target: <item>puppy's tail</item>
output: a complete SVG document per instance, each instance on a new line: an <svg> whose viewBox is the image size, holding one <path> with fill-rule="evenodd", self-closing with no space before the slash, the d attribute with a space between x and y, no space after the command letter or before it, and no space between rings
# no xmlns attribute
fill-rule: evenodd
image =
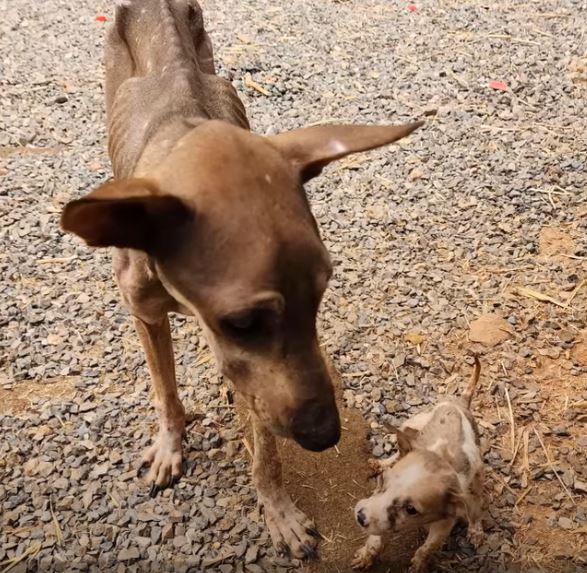
<svg viewBox="0 0 587 573"><path fill-rule="evenodd" d="M474 359L474 370L469 383L467 387L463 393L461 398L469 409L477 386L480 376L481 369L481 365L479 359L475 354Z"/></svg>

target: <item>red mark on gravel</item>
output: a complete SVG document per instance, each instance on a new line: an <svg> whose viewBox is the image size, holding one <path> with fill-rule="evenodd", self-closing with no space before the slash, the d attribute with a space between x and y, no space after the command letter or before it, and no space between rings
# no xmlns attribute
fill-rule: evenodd
<svg viewBox="0 0 587 573"><path fill-rule="evenodd" d="M496 90L507 91L508 87L506 83L501 81L496 80L492 80L489 84L489 87Z"/></svg>
<svg viewBox="0 0 587 573"><path fill-rule="evenodd" d="M407 7L408 11L413 12L415 12L417 10L417 6L414 4L408 4Z"/></svg>
<svg viewBox="0 0 587 573"><path fill-rule="evenodd" d="M105 22L107 21L107 17L103 15L97 15L95 19L99 22Z"/></svg>

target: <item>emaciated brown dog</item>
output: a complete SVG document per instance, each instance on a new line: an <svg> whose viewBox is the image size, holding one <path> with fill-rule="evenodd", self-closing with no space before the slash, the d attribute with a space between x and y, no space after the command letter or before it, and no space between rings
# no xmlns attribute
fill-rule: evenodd
<svg viewBox="0 0 587 573"><path fill-rule="evenodd" d="M317 541L312 521L297 509L283 488L274 434L292 438L306 449L317 451L333 446L339 440L340 424L331 381L320 352L315 323L318 307L332 271L329 257L322 243L302 185L329 163L350 154L388 144L410 134L420 123L403 126L317 126L268 137L251 134L243 106L231 84L215 74L213 53L196 0L130 0L119 4L106 44L106 100L110 153L115 179L64 208L61 226L83 238L91 247L114 247L114 268L123 299L133 316L151 374L160 422L159 434L146 455L153 494L177 480L182 472L182 437L185 427L185 411L178 397L168 313L177 312L197 316L224 375L231 379L254 413L254 450L253 477L274 544L298 557L313 555Z"/></svg>

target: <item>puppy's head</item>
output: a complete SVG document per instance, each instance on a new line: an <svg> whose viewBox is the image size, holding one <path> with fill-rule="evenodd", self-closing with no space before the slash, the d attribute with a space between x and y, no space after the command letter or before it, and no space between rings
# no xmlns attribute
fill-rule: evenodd
<svg viewBox="0 0 587 573"><path fill-rule="evenodd" d="M83 199L67 204L62 215L62 228L82 236L90 246L140 249L150 255L163 286L181 307L199 316L224 374L231 379L257 414L276 433L294 439L305 448L318 451L334 445L339 439L340 425L332 384L317 341L316 313L333 269L309 207L303 184L320 173L324 166L351 153L385 145L408 134L421 124L394 127L322 126L302 129L266 138L219 121L204 121L186 133L162 162L148 172L148 178L119 180L106 184Z"/></svg>
<svg viewBox="0 0 587 573"><path fill-rule="evenodd" d="M399 459L394 466L384 471L378 478L378 485L373 495L358 502L355 508L355 517L359 525L370 534L379 535L387 531L398 531L416 528L453 516L460 516L465 509L463 496L456 472L441 456L426 450L414 449Z"/></svg>

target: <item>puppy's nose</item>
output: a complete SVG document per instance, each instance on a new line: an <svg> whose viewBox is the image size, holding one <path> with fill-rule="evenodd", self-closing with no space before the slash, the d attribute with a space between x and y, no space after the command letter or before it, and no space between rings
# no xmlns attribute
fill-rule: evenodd
<svg viewBox="0 0 587 573"><path fill-rule="evenodd" d="M341 431L338 411L334 403L327 405L321 404L317 402L310 402L300 409L294 416L292 423L292 433L296 442L305 449L318 452L334 446L339 440Z"/></svg>
<svg viewBox="0 0 587 573"><path fill-rule="evenodd" d="M360 526L365 527L367 526L367 518L363 510L359 509L356 514L356 519Z"/></svg>

